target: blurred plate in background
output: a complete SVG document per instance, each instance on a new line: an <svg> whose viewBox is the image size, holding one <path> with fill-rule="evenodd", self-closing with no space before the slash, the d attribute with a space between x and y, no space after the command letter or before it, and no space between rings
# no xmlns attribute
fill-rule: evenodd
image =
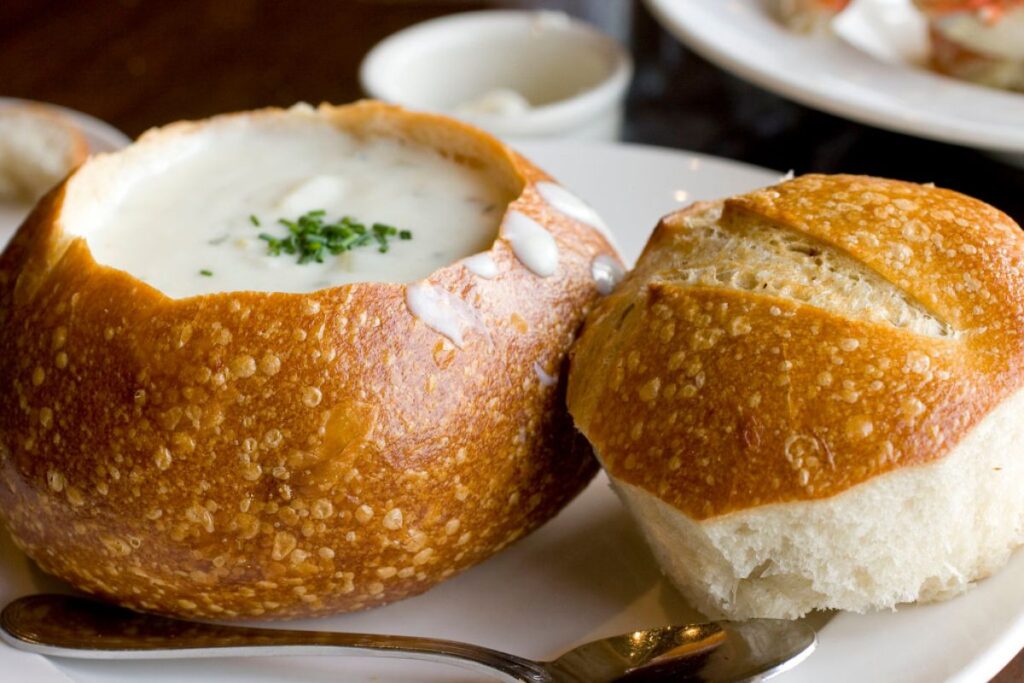
<svg viewBox="0 0 1024 683"><path fill-rule="evenodd" d="M904 133L1004 153L1024 154L1024 95L971 84L936 74L915 63L922 39L919 26L908 20L903 26L886 23L886 12L876 12L879 0L855 2L848 11L856 14L842 19L843 38L826 32L806 35L788 30L769 13L765 0L646 0L647 6L671 33L704 57L736 75L802 104L864 123Z"/></svg>

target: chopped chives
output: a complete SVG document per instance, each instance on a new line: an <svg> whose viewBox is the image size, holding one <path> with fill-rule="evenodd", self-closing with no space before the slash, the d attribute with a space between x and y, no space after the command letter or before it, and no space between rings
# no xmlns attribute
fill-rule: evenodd
<svg viewBox="0 0 1024 683"><path fill-rule="evenodd" d="M287 228L289 235L278 237L268 233L259 233L259 238L267 243L268 254L278 257L282 254L297 255L299 264L313 262L322 263L326 253L337 255L375 242L379 253L387 253L390 248L389 240L396 237L401 240L412 240L412 232L381 223L374 223L369 227L350 216L345 216L334 222L325 222L326 210L314 210L306 213L294 220L280 218L277 223ZM261 225L254 215L249 217L255 226Z"/></svg>

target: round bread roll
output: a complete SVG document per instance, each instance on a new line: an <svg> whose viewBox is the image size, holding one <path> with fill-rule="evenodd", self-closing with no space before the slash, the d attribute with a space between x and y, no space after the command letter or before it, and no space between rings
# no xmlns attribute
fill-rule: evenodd
<svg viewBox="0 0 1024 683"><path fill-rule="evenodd" d="M810 175L725 201L697 204L662 219L634 270L614 293L594 307L572 355L567 401L575 422L588 439L668 575L696 608L711 616L795 618L815 609L872 610L951 597L1002 566L1024 534L1024 421L1024 373L1024 235L1009 217L982 202L931 186L864 177Z"/></svg>
<svg viewBox="0 0 1024 683"><path fill-rule="evenodd" d="M0 201L33 203L59 181L73 168L83 162L88 154L88 142L80 129L58 110L39 105L0 105Z"/></svg>
<svg viewBox="0 0 1024 683"><path fill-rule="evenodd" d="M200 619L286 618L362 609L416 594L492 555L552 517L589 482L597 466L564 408L563 360L586 312L607 282L598 264L616 258L593 211L496 139L456 121L367 102L349 106L257 111L156 129L122 152L94 157L42 200L0 259L0 510L17 544L44 569L83 590L136 609ZM163 211L142 212L143 237L170 274L174 297L95 257L93 244L110 258L142 259L136 248L117 255L106 236L140 193L157 202L185 203L202 196L196 217L236 186L217 189L226 176L278 172L342 143L357 163L374 154L397 155L393 177L358 169L350 178L316 177L298 191L322 202L333 181L353 183L352 203L384 187L382 211L409 199L415 217L422 188L437 180L435 171L477 174L503 201L482 210L490 216L484 253L450 262L414 282L359 282L289 293L273 291L276 281L292 283L286 265L251 282L249 291L194 292L217 278L173 269L187 250L151 240L190 234L184 221L173 231L156 230ZM434 254L436 244L415 231L411 239L347 254L356 262ZM459 237L458 207L448 199L433 207L445 227L435 238ZM406 183L407 153L434 167ZM301 138L301 155L263 157ZM285 264L263 252L245 258ZM331 150L324 163L348 164Z"/></svg>

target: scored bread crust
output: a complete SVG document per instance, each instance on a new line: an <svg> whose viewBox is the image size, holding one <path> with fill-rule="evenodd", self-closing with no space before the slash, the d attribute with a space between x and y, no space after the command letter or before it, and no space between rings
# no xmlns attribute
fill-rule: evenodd
<svg viewBox="0 0 1024 683"><path fill-rule="evenodd" d="M1021 386L1024 355L1023 236L1012 219L988 205L954 192L917 184L863 177L810 175L715 204L697 204L660 221L637 266L618 289L594 308L574 352L568 394L569 410L612 476L648 491L697 520L767 504L828 498L886 472L942 458L996 405ZM772 280L772 259L751 265L757 272L747 273L742 262L686 281L689 256L706 237L694 226L711 220L737 240L756 226L766 226L768 234L796 236L808 271L823 272L822 258L860 269L847 280L878 280L871 292L891 288L904 297L906 308L931 327L927 334L893 323L863 318L877 303L837 298L824 307L758 290L759 282Z"/></svg>
<svg viewBox="0 0 1024 683"><path fill-rule="evenodd" d="M123 153L90 161L41 201L0 259L0 495L0 511L16 542L44 569L87 591L138 609L202 618L295 617L365 608L413 595L486 558L549 519L588 483L597 466L563 408L564 382L551 387L547 375L557 375L582 318L598 294L590 271L594 255L615 253L600 233L545 204L533 184L549 177L490 136L449 119L367 102L344 107L263 111L176 125L148 134ZM103 184L143 146L165 145L193 131L283 116L323 117L356 136L390 136L435 148L459 162L479 167L507 185L513 208L536 220L554 235L560 255L555 275L540 278L520 263L501 232L490 251L501 274L484 280L456 262L425 279L474 308L483 326L467 332L460 348L409 313L404 284L356 283L305 294L235 292L173 300L120 270L95 263L85 240L63 230L69 202L101 202Z"/></svg>

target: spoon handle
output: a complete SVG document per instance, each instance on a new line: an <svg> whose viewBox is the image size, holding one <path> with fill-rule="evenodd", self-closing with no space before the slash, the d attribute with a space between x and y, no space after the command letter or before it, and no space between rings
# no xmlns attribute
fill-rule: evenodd
<svg viewBox="0 0 1024 683"><path fill-rule="evenodd" d="M512 682L547 683L552 679L542 664L491 649L458 642L418 637L257 628L193 622L147 615L68 596L36 595L13 601L0 614L0 637L13 647L50 656L97 659L165 659L191 657L262 656L312 654L413 659L459 666Z"/></svg>

